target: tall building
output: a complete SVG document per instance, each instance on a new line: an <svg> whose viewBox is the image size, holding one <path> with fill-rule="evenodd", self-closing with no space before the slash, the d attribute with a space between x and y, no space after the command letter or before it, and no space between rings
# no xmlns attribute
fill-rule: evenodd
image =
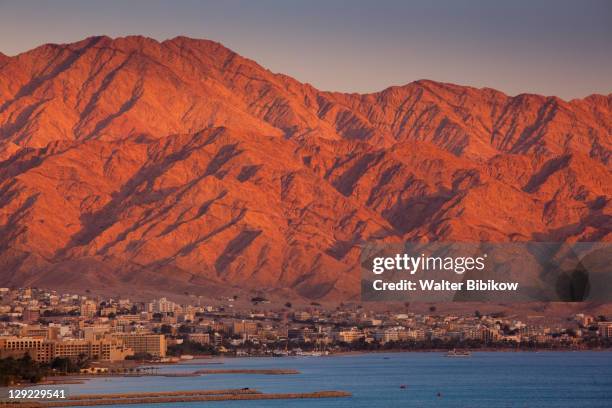
<svg viewBox="0 0 612 408"><path fill-rule="evenodd" d="M598 330L601 337L608 338L612 338L612 322L601 322L599 323L598 324Z"/></svg>
<svg viewBox="0 0 612 408"><path fill-rule="evenodd" d="M297 328L289 328L287 332L287 337L292 340L297 340L306 342L311 340L314 336L314 331L309 327L299 327Z"/></svg>
<svg viewBox="0 0 612 408"><path fill-rule="evenodd" d="M39 320L40 316L40 309L36 308L27 307L23 312L22 317L24 322L35 322Z"/></svg>
<svg viewBox="0 0 612 408"><path fill-rule="evenodd" d="M80 310L80 315L87 318L91 318L95 316L97 312L97 303L92 300L85 300L85 301L81 303Z"/></svg>
<svg viewBox="0 0 612 408"><path fill-rule="evenodd" d="M133 350L135 354L140 353L146 353L156 357L166 357L167 343L164 335L160 334L138 333L113 333L112 337L122 340L125 345Z"/></svg>
<svg viewBox="0 0 612 408"><path fill-rule="evenodd" d="M233 334L238 335L249 335L257 333L257 322L245 320L240 321L234 321L233 323L232 330Z"/></svg>
<svg viewBox="0 0 612 408"><path fill-rule="evenodd" d="M153 313L167 313L174 312L176 305L174 302L167 300L164 296L158 300L154 301L149 304L149 311Z"/></svg>

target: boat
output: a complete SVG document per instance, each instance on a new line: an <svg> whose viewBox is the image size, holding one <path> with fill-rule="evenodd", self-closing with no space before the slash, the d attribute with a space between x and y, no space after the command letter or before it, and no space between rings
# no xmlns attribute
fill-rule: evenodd
<svg viewBox="0 0 612 408"><path fill-rule="evenodd" d="M319 357L323 355L323 352L315 351L308 351L310 352L302 351L297 351L296 354L298 356L304 356L315 357Z"/></svg>
<svg viewBox="0 0 612 408"><path fill-rule="evenodd" d="M471 352L468 350L463 350L451 349L453 350L449 350L446 354L446 357L467 357L471 356Z"/></svg>

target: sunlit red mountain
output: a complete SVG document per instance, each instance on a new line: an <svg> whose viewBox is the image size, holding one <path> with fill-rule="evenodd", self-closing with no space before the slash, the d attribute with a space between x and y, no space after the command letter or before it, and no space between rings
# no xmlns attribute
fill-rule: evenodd
<svg viewBox="0 0 612 408"><path fill-rule="evenodd" d="M422 80L370 94L327 93L282 74L276 74L214 42L181 37L162 42L142 37L117 38L97 37L66 45L45 45L14 57L0 56L0 285L31 285L66 288L103 288L114 291L150 290L209 294L244 290L272 290L311 298L346 299L358 294L358 250L366 241L435 240L482 241L612 241L612 95L595 95L567 102L558 98L527 94L510 97L501 92Z"/></svg>

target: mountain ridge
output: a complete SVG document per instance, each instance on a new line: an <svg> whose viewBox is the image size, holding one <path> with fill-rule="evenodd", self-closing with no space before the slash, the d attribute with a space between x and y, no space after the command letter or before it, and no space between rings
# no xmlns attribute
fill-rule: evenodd
<svg viewBox="0 0 612 408"><path fill-rule="evenodd" d="M122 37L113 37L106 35L93 35L75 43L45 43L32 49L13 55L9 55L5 54L0 51L0 57L8 59L31 53L39 49L48 48L59 48L71 46L83 42L98 40L114 41L119 40L124 40L128 41L131 39L147 41L157 44L175 43L184 41L200 43L206 43L224 48L234 54L239 55L218 41L201 38L196 38L180 35L160 41L151 37L140 35L130 35ZM570 99L565 99L555 95L545 95L527 92L522 92L515 95L510 95L495 88L486 86L482 87L478 87L465 85L459 85L449 82L438 81L426 78L423 78L400 85L390 85L378 91L366 92L348 92L328 90L323 90L320 92L335 93L349 95L368 95L380 93L393 88L399 88L422 82L429 82L450 85L454 85L481 91L492 91L502 94L507 97L532 96L536 96L546 98L554 98L567 103L598 97L608 98L612 97L612 92L607 94L603 93L594 93L583 96ZM293 80L296 80L285 73L277 73L269 71L275 75L286 77ZM255 60L241 56L241 58L257 63ZM311 83L304 82L302 84L315 88Z"/></svg>
<svg viewBox="0 0 612 408"><path fill-rule="evenodd" d="M543 240L611 240L612 95L595 95L569 101L525 93L513 97L489 88L475 88L423 80L369 94L325 92L282 74L276 74L213 41L179 37L161 42L138 36L113 39L103 36L63 45L44 45L0 62L0 285L67 284L80 288L98 281L113 291L128 285L156 290L213 292L232 289L289 291L307 298L349 299L357 295L359 247L370 241L432 240L487 241Z"/></svg>

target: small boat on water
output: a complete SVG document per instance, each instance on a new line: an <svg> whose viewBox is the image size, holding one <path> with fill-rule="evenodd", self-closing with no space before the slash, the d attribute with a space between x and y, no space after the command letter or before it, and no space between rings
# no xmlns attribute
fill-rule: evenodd
<svg viewBox="0 0 612 408"><path fill-rule="evenodd" d="M468 350L463 350L451 349L453 350L449 350L446 354L446 357L467 357L471 356L471 352Z"/></svg>
<svg viewBox="0 0 612 408"><path fill-rule="evenodd" d="M320 357L326 355L330 354L329 353L328 351L319 351L313 350L315 351L300 351L296 352L296 356L309 357Z"/></svg>

